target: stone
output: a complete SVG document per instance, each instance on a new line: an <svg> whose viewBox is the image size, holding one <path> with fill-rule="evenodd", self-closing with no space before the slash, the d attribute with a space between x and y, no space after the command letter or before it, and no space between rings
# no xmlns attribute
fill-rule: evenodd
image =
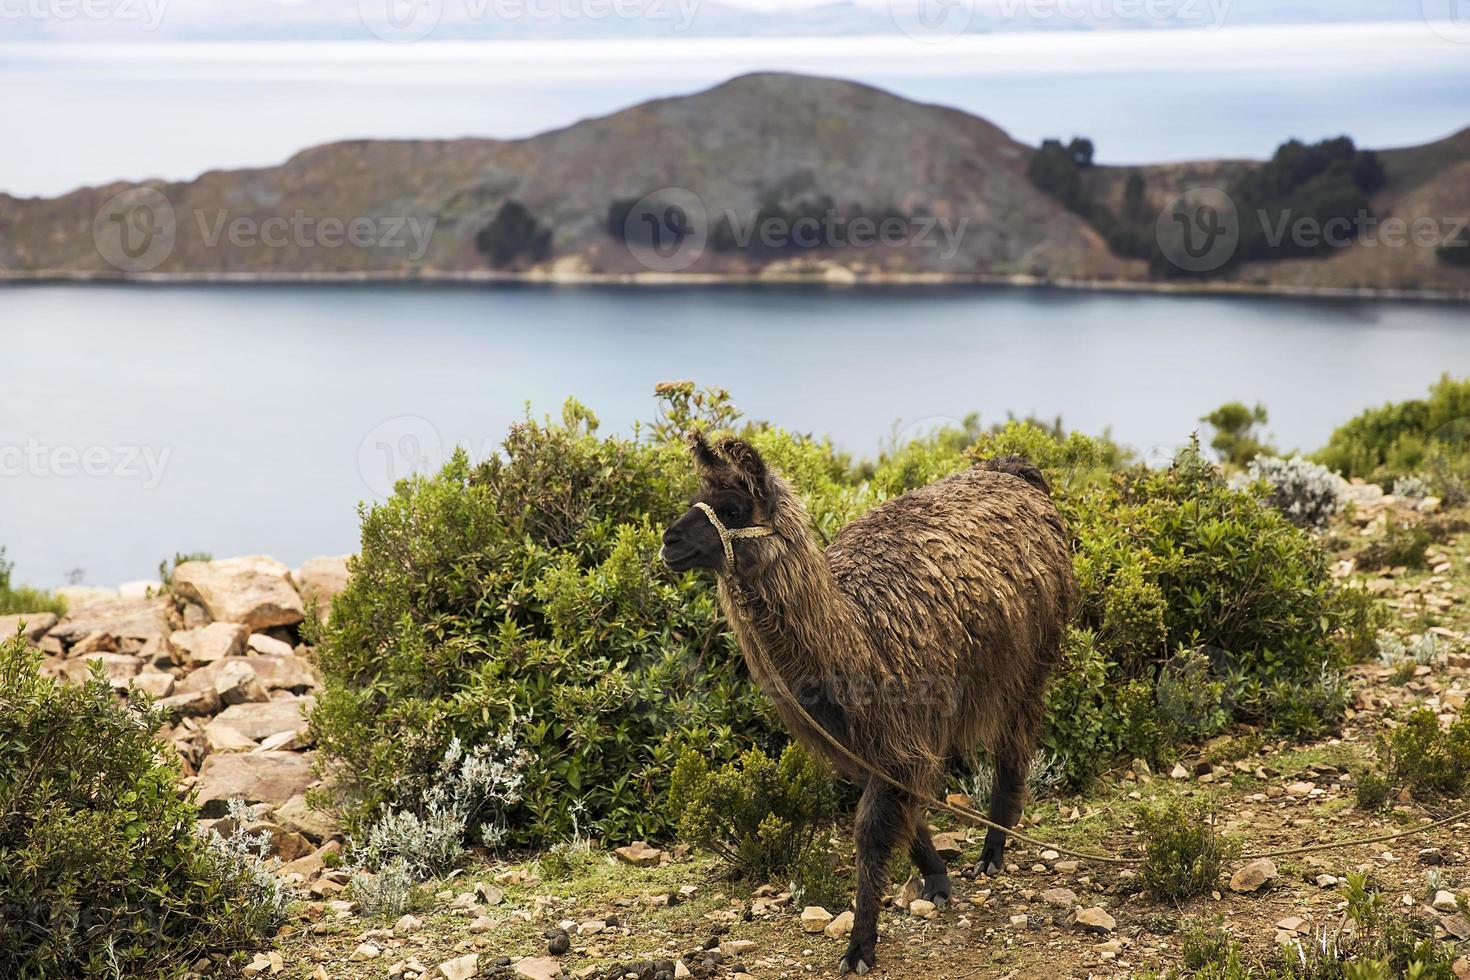
<svg viewBox="0 0 1470 980"><path fill-rule="evenodd" d="M1076 928L1096 933L1107 934L1116 929L1116 920L1105 910L1097 906L1077 910L1070 918L1070 924Z"/></svg>
<svg viewBox="0 0 1470 980"><path fill-rule="evenodd" d="M95 653L88 655L79 661L73 661L67 668L67 675L76 681L84 680L91 670L93 664L100 665L106 678L113 687L120 690L126 689L131 679L141 671L142 661L137 657L119 653ZM79 673L81 677L71 677Z"/></svg>
<svg viewBox="0 0 1470 980"><path fill-rule="evenodd" d="M664 852L642 841L636 841L629 845L617 848L612 852L618 859L636 867L651 867L660 864L664 856Z"/></svg>
<svg viewBox="0 0 1470 980"><path fill-rule="evenodd" d="M839 940L847 937L852 930L854 919L854 913L850 910L846 910L833 917L822 930L825 936L832 939Z"/></svg>
<svg viewBox="0 0 1470 980"><path fill-rule="evenodd" d="M752 940L729 940L719 943L720 954L727 959L738 958L753 953L757 945Z"/></svg>
<svg viewBox="0 0 1470 980"><path fill-rule="evenodd" d="M308 881L325 870L325 862L319 855L312 853L283 864L278 870L281 875L298 874Z"/></svg>
<svg viewBox="0 0 1470 980"><path fill-rule="evenodd" d="M209 754L239 752L250 752L258 747L257 743L231 726L212 723L205 727L204 734L205 745Z"/></svg>
<svg viewBox="0 0 1470 980"><path fill-rule="evenodd" d="M258 741L281 732L294 732L304 735L307 729L307 715L314 706L315 698L309 696L289 697L273 701L234 704L222 710L210 724L217 724L234 728L251 739Z"/></svg>
<svg viewBox="0 0 1470 980"><path fill-rule="evenodd" d="M394 924L393 929L394 933L398 935L410 935L421 930L424 924L422 920L410 914L405 914Z"/></svg>
<svg viewBox="0 0 1470 980"><path fill-rule="evenodd" d="M266 556L247 556L213 561L193 561L182 563L173 572L173 590L182 597L199 603L213 620L242 624L254 631L274 626L287 626L300 623L305 616L300 596L292 584L289 569L283 564Z"/></svg>
<svg viewBox="0 0 1470 980"><path fill-rule="evenodd" d="M1314 783L1307 781L1298 781L1290 784L1286 787L1286 793L1290 796L1298 797L1310 795L1316 787Z"/></svg>
<svg viewBox="0 0 1470 980"><path fill-rule="evenodd" d="M179 691L200 690L213 687L224 672L244 666L252 670L267 691L282 691L299 694L314 691L320 686L320 675L315 665L306 659L297 655L283 656L269 656L257 654L247 654L242 656L233 655L208 663L189 674L179 685Z"/></svg>
<svg viewBox="0 0 1470 980"><path fill-rule="evenodd" d="M174 693L176 682L173 675L162 671L150 670L144 670L130 680L132 687L144 694L156 699L168 697Z"/></svg>
<svg viewBox="0 0 1470 980"><path fill-rule="evenodd" d="M277 657L294 656L294 649L290 644L272 637L263 633L250 633L246 641L246 648L262 656Z"/></svg>
<svg viewBox="0 0 1470 980"><path fill-rule="evenodd" d="M1040 895L1042 901L1046 904L1069 909L1078 904L1078 895L1069 888L1053 888L1042 891Z"/></svg>
<svg viewBox="0 0 1470 980"><path fill-rule="evenodd" d="M225 814L229 800L239 798L248 804L265 802L277 806L305 791L314 781L311 754L290 752L251 752L207 756L194 786L203 817L219 817Z"/></svg>
<svg viewBox="0 0 1470 980"><path fill-rule="evenodd" d="M1320 887L1327 888L1334 887L1338 884L1338 880L1334 875L1328 874L1321 874L1315 877L1315 883Z"/></svg>
<svg viewBox="0 0 1470 980"><path fill-rule="evenodd" d="M931 901L923 899L917 899L909 905L908 910L910 914L919 917L924 917L936 911L936 905Z"/></svg>
<svg viewBox="0 0 1470 980"><path fill-rule="evenodd" d="M1174 779L1188 779L1190 775L1190 771L1181 764L1176 763L1170 771L1170 777Z"/></svg>
<svg viewBox="0 0 1470 980"><path fill-rule="evenodd" d="M1452 966L1452 971L1457 980L1470 980L1470 955L1460 957L1455 960Z"/></svg>
<svg viewBox="0 0 1470 980"><path fill-rule="evenodd" d="M244 626L235 623L217 622L189 629L177 630L169 635L169 644L189 661L196 664L213 662L242 653L248 631Z"/></svg>
<svg viewBox="0 0 1470 980"><path fill-rule="evenodd" d="M552 980L562 975L561 965L556 960L550 957L526 957L516 962L513 967L515 975L532 980ZM452 978L448 980L465 980L465 978ZM473 976L469 974L464 977Z"/></svg>
<svg viewBox="0 0 1470 980"><path fill-rule="evenodd" d="M800 923L804 932L812 934L822 933L829 923L833 921L833 916L826 909L819 906L806 906L800 914Z"/></svg>
<svg viewBox="0 0 1470 980"><path fill-rule="evenodd" d="M252 668L248 664L238 660L232 660L224 662L224 668L215 675L214 684L215 691L223 705L230 706L266 702L269 695Z"/></svg>
<svg viewBox="0 0 1470 980"><path fill-rule="evenodd" d="M274 823L267 821L257 821L246 828L247 833L263 833L269 836L269 854L286 863L312 855L314 849L312 845L304 836L285 829Z"/></svg>
<svg viewBox="0 0 1470 980"><path fill-rule="evenodd" d="M1231 890L1238 893L1252 893L1257 891L1269 882L1279 877L1276 867L1269 858L1261 858L1247 864L1232 875L1229 884Z"/></svg>
<svg viewBox="0 0 1470 980"><path fill-rule="evenodd" d="M1470 919L1463 913L1458 913L1443 917L1440 921L1441 926L1452 936L1461 941L1470 940Z"/></svg>
<svg viewBox="0 0 1470 980"><path fill-rule="evenodd" d="M76 585L59 587L53 593L66 603L68 610L75 610L96 603L120 597L116 590L103 587Z"/></svg>
<svg viewBox="0 0 1470 980"><path fill-rule="evenodd" d="M1027 914L1022 913L1009 916L1009 925L1013 928L1026 929L1029 923L1029 918Z"/></svg>
<svg viewBox="0 0 1470 980"><path fill-rule="evenodd" d="M377 946L370 942L364 942L357 947L349 957L350 961L359 962L375 959L381 955L381 949Z"/></svg>
<svg viewBox="0 0 1470 980"><path fill-rule="evenodd" d="M489 917L481 915L475 918L468 927L468 931L472 934L480 934L490 931L495 928L496 922Z"/></svg>
<svg viewBox="0 0 1470 980"><path fill-rule="evenodd" d="M220 709L219 697L212 689L208 690L179 693L159 699L157 705L171 722L177 722L180 718L207 716L217 713Z"/></svg>
<svg viewBox="0 0 1470 980"><path fill-rule="evenodd" d="M73 647L90 639L89 649L138 652L148 640L162 640L170 634L168 617L169 603L166 598L146 599L127 599L109 596L76 608L69 606L68 611L45 635L62 640L64 646Z"/></svg>
<svg viewBox="0 0 1470 980"><path fill-rule="evenodd" d="M935 848L940 857L947 861L954 860L962 856L963 835L958 833L940 833L932 835L932 840Z"/></svg>
<svg viewBox="0 0 1470 980"><path fill-rule="evenodd" d="M349 578L347 563L350 556L326 556L309 559L291 574L303 602L313 600L317 603L318 616L324 623L329 617L332 601L345 587Z"/></svg>
<svg viewBox="0 0 1470 980"><path fill-rule="evenodd" d="M1073 859L1067 859L1055 863L1053 867L1056 872L1069 874L1077 871L1080 865L1078 861Z"/></svg>
<svg viewBox="0 0 1470 980"><path fill-rule="evenodd" d="M907 909L912 902L922 897L922 878L918 876L912 876L901 886L894 899L894 903L898 908Z"/></svg>
<svg viewBox="0 0 1470 980"><path fill-rule="evenodd" d="M1447 912L1454 912L1458 910L1458 905L1455 894L1449 891L1441 889L1436 891L1431 904L1436 911Z"/></svg>
<svg viewBox="0 0 1470 980"><path fill-rule="evenodd" d="M27 642L33 645L38 645L43 637L58 621L57 614L49 612L12 614L0 616L0 640L7 640L19 631L23 633Z"/></svg>

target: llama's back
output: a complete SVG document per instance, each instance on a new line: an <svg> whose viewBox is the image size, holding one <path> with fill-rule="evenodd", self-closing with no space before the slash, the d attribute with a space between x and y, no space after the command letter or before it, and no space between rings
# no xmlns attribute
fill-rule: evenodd
<svg viewBox="0 0 1470 980"><path fill-rule="evenodd" d="M1065 626L1076 600L1068 535L1037 471L1020 460L985 463L889 501L845 527L827 550L827 559L840 587L868 619L884 668L929 698L913 710L946 712L950 721L934 720L941 749L968 748L980 737L988 744L1009 736L1001 727L1024 723L1030 731L1014 733L1029 740L1039 719L1040 690L1058 654ZM1014 718L1016 711L1033 711L1035 719Z"/></svg>

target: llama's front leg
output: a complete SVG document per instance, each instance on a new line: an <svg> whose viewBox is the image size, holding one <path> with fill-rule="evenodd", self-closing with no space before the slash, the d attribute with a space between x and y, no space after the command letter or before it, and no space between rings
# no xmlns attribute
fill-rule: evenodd
<svg viewBox="0 0 1470 980"><path fill-rule="evenodd" d="M860 798L855 827L857 854L857 901L849 947L839 963L839 973L866 974L875 964L878 915L888 883L888 862L895 848L912 828L912 819L900 793L884 783L870 777Z"/></svg>
<svg viewBox="0 0 1470 980"><path fill-rule="evenodd" d="M946 904L952 898L952 888L947 867L935 847L921 810L915 825L914 836L910 846L910 857L923 879L922 897L938 905Z"/></svg>
<svg viewBox="0 0 1470 980"><path fill-rule="evenodd" d="M1014 827L1020 818L1029 762L1014 755L1000 754L997 758L988 819L1006 828ZM974 870L975 874L995 875L1004 868L1004 852L1007 834L990 827L985 837L981 858Z"/></svg>

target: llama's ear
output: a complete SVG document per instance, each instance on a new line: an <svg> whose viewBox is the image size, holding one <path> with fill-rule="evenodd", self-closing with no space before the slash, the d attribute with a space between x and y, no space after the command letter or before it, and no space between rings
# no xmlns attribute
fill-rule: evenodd
<svg viewBox="0 0 1470 980"><path fill-rule="evenodd" d="M763 503L769 503L771 499L771 486L768 469L764 460L758 451L743 440L728 438L721 441L719 445L719 452L728 460L752 495Z"/></svg>
<svg viewBox="0 0 1470 980"><path fill-rule="evenodd" d="M698 474L703 477L708 477L721 470L728 468L728 463L718 456L706 440L702 432L694 431L688 436L687 441Z"/></svg>

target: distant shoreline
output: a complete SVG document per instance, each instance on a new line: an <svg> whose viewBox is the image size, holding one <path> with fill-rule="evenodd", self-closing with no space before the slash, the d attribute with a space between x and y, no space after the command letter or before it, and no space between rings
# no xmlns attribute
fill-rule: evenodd
<svg viewBox="0 0 1470 980"><path fill-rule="evenodd" d="M1461 291L1279 285L1230 282L1163 282L1144 280L1108 280L1020 275L932 273L878 274L767 273L735 274L642 273L638 274L461 272L365 273L152 273L134 274L0 270L0 288L12 285L44 286L89 284L170 286L225 285L427 285L623 286L636 288L801 285L831 288L963 286L996 286L1061 289L1086 292L1408 301L1455 304L1470 303L1470 290Z"/></svg>

